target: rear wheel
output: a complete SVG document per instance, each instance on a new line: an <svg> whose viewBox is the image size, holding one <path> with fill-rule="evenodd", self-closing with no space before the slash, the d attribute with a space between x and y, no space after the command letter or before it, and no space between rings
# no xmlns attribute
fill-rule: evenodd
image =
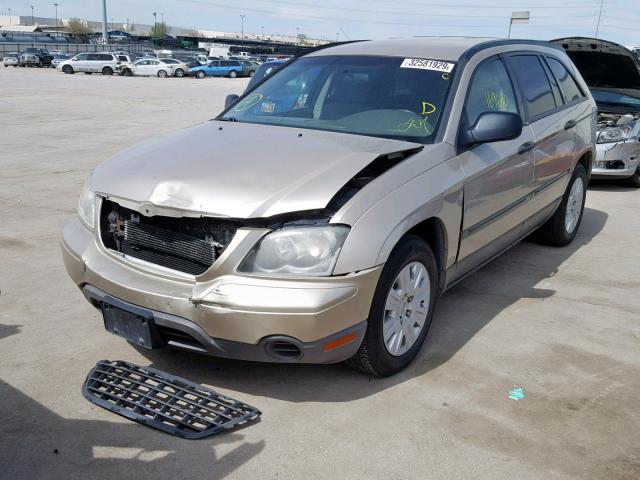
<svg viewBox="0 0 640 480"><path fill-rule="evenodd" d="M561 202L553 216L544 224L540 228L537 233L537 238L548 245L557 246L566 246L575 238L582 218L586 196L586 191L587 181L586 172L582 164L578 164L575 168L572 177L562 198Z"/></svg>
<svg viewBox="0 0 640 480"><path fill-rule="evenodd" d="M157 76L160 78L166 78L167 76L167 72L164 70L160 70L157 72Z"/></svg>
<svg viewBox="0 0 640 480"><path fill-rule="evenodd" d="M228 74L228 77L231 78L236 78L237 76L237 72L235 70L231 70Z"/></svg>
<svg viewBox="0 0 640 480"><path fill-rule="evenodd" d="M253 77L255 73L255 71L251 70L250 70L248 75L249 77Z"/></svg>
<svg viewBox="0 0 640 480"><path fill-rule="evenodd" d="M75 73L73 69L70 65L65 65L64 67L63 65L62 71L66 74L71 74Z"/></svg>
<svg viewBox="0 0 640 480"><path fill-rule="evenodd" d="M184 70L179 68L175 70L175 76L180 78L184 77L185 73Z"/></svg>
<svg viewBox="0 0 640 480"><path fill-rule="evenodd" d="M102 70L102 74L105 75L113 75L113 70L111 67L107 66L105 66Z"/></svg>
<svg viewBox="0 0 640 480"><path fill-rule="evenodd" d="M351 366L366 373L381 376L393 375L408 365L416 356L425 340L431 322L438 290L438 271L434 255L428 244L422 238L412 235L408 235L402 239L392 252L382 271L371 306L366 334L358 352L346 363Z"/></svg>
<svg viewBox="0 0 640 480"><path fill-rule="evenodd" d="M640 188L640 166L638 166L635 172L632 176L627 179L627 184L635 188Z"/></svg>
<svg viewBox="0 0 640 480"><path fill-rule="evenodd" d="M196 77L200 79L204 78L205 77L205 73L203 71L199 71L196 73Z"/></svg>

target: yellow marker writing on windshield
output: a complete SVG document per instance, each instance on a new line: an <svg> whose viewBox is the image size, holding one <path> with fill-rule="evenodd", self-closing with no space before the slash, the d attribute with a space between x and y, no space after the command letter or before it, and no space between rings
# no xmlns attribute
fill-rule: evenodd
<svg viewBox="0 0 640 480"><path fill-rule="evenodd" d="M422 110L421 115L429 115L435 112L436 108L432 103L422 101Z"/></svg>

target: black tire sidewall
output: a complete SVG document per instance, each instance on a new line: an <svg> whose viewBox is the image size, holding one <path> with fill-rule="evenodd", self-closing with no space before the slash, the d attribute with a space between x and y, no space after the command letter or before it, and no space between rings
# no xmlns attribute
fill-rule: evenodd
<svg viewBox="0 0 640 480"><path fill-rule="evenodd" d="M178 77L180 78L184 76L184 71L181 69L177 69L175 72L176 77Z"/></svg>
<svg viewBox="0 0 640 480"><path fill-rule="evenodd" d="M631 186L635 188L640 188L640 166L638 166L635 173L630 177L629 178L627 183Z"/></svg>
<svg viewBox="0 0 640 480"><path fill-rule="evenodd" d="M569 183L563 196L562 201L555 215L554 222L555 222L554 229L556 244L561 246L569 244L575 237L580 227L585 206L587 187L587 179L586 172L582 164L578 164L575 168ZM582 208L578 219L577 224L571 233L567 232L565 225L565 218L569 195L574 183L578 177L581 177L583 184L583 191Z"/></svg>
<svg viewBox="0 0 640 480"><path fill-rule="evenodd" d="M418 236L408 235L402 239L392 252L382 271L374 296L369 316L367 330L363 343L365 343L371 365L379 376L389 376L406 367L415 357L419 351L429 331L438 292L438 270L434 255L428 244ZM400 356L393 356L386 349L383 336L383 322L385 305L388 293L399 272L407 265L417 261L424 265L429 275L431 292L429 308L423 329L413 346L404 354Z"/></svg>
<svg viewBox="0 0 640 480"><path fill-rule="evenodd" d="M201 79L205 77L205 74L204 73L200 71L201 72L197 72L196 77Z"/></svg>
<svg viewBox="0 0 640 480"><path fill-rule="evenodd" d="M105 75L112 75L114 70L109 67L104 67L102 70L102 74Z"/></svg>

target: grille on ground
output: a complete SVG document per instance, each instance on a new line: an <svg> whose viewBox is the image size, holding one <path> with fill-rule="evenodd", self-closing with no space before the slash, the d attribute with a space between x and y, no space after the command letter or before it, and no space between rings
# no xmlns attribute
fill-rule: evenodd
<svg viewBox="0 0 640 480"><path fill-rule="evenodd" d="M257 419L261 415L260 411L246 404L222 395L201 385L156 369L138 366L124 361L101 360L89 373L84 383L82 391L85 398L97 405L123 416L151 427L180 437L192 439L210 436Z"/></svg>

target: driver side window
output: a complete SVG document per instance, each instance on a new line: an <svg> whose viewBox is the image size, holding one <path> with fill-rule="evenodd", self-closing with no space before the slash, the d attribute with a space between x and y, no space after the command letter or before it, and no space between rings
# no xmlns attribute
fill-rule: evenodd
<svg viewBox="0 0 640 480"><path fill-rule="evenodd" d="M473 126L481 114L487 112L505 112L518 113L516 97L514 91L513 86L503 63L499 58L481 63L477 68L470 83L465 107L466 123L469 126Z"/></svg>

